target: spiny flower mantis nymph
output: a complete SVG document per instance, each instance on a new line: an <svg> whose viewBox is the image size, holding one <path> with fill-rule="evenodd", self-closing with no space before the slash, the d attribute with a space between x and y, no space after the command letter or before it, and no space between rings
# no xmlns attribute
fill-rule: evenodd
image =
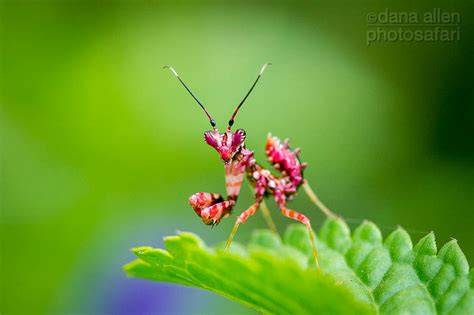
<svg viewBox="0 0 474 315"><path fill-rule="evenodd" d="M272 195L282 214L287 217L301 222L307 227L317 268L319 270L318 256L310 221L306 216L286 207L286 203L294 197L298 189L302 186L309 197L328 217L337 217L317 197L303 177L303 170L307 163L301 163L299 159L300 149L291 150L288 140L283 141L269 134L267 140L265 149L269 161L282 175L276 176L255 161L254 152L245 147L246 132L242 129L238 129L233 133L231 129L234 123L235 116L256 85L269 63L265 63L262 67L256 79L242 101L238 104L229 121L225 133L219 133L215 121L206 108L191 91L171 66L167 66L177 78L204 111L208 118L213 129L204 133L204 141L216 150L224 163L226 175L226 186L227 198L225 199L217 193L197 192L189 198L190 205L206 225L217 225L221 219L230 216L238 198L245 174L254 190L255 201L249 208L240 214L228 239L225 249L228 249L240 224L245 222L263 203L265 197ZM262 207L265 215L269 218L267 207Z"/></svg>

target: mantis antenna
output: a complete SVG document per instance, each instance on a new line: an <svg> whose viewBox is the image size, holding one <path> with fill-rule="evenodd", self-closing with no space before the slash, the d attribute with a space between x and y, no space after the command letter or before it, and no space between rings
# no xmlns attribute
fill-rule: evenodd
<svg viewBox="0 0 474 315"><path fill-rule="evenodd" d="M262 67L256 79L251 87L243 99L239 104L235 110L228 123L230 129L234 123L234 119L239 110L250 94L254 88L265 70L267 66L272 65L272 63L265 63Z"/></svg>
<svg viewBox="0 0 474 315"><path fill-rule="evenodd" d="M214 129L216 127L216 123L208 111L205 107L192 92L179 76L178 74L172 66L167 65L162 68L167 68L171 70L171 71L177 78L189 93L195 100L204 111L207 116L209 119L211 125Z"/></svg>

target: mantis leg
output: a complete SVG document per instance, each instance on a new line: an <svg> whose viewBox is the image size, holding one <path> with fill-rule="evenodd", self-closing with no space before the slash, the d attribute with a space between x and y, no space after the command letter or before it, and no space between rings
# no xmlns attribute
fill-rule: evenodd
<svg viewBox="0 0 474 315"><path fill-rule="evenodd" d="M339 217L323 204L311 188L307 180L304 180L303 185L303 187L306 193L310 199L327 217L332 218L337 218Z"/></svg>
<svg viewBox="0 0 474 315"><path fill-rule="evenodd" d="M292 219L296 220L302 223L306 226L309 236L312 248L312 250L315 261L316 266L318 271L320 271L320 267L319 263L318 254L313 233L311 226L310 221L307 217L302 214L290 209L286 208L287 207L282 207L281 209L281 213L285 216Z"/></svg>
<svg viewBox="0 0 474 315"><path fill-rule="evenodd" d="M260 208L262 212L262 214L266 222L270 229L270 230L276 234L278 234L278 232L275 224L270 214L269 208L268 207L263 199L262 200L260 204ZM250 184L248 185L252 192L254 192L254 190L253 188Z"/></svg>
<svg viewBox="0 0 474 315"><path fill-rule="evenodd" d="M240 214L240 215L237 219L232 231L226 243L226 245L224 251L227 251L230 246L233 239L237 231L240 224L245 222L248 218L256 212L259 206L259 202L256 202L246 210Z"/></svg>
<svg viewBox="0 0 474 315"><path fill-rule="evenodd" d="M278 234L278 232L275 224L270 214L270 212L264 200L263 199L260 205L260 209L262 210L262 214L266 222L270 229L273 233Z"/></svg>

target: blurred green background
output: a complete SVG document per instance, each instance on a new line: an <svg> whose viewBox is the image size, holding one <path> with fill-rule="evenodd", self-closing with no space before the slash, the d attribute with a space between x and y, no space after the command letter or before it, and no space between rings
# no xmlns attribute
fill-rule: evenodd
<svg viewBox="0 0 474 315"><path fill-rule="evenodd" d="M120 266L134 258L128 249L138 245L162 246L162 237L183 230L196 232L210 244L225 240L235 219L225 220L213 230L201 223L186 201L195 191L224 192L224 171L216 153L202 142L202 133L210 128L206 117L169 71L161 70L163 64L172 64L223 127L264 62L273 62L238 116L236 126L247 130L247 144L261 161L267 132L291 139L293 145L302 147L302 159L310 164L305 174L326 205L347 218L352 228L366 218L380 225L385 236L399 224L408 230L415 241L433 229L440 244L456 237L472 265L474 254L472 238L474 194L473 1L369 2L277 2L95 1L2 1L1 10L1 233L1 313L213 313L238 313L251 312L234 302L197 290L125 278ZM461 13L461 40L456 42L382 43L366 46L366 14L386 9L421 12L437 8ZM302 193L291 205L309 216L318 228L323 218ZM253 229L265 227L263 218L258 214L241 228L236 240L245 242ZM251 202L251 194L245 187L235 212L243 211ZM275 211L274 218L281 232L289 222Z"/></svg>

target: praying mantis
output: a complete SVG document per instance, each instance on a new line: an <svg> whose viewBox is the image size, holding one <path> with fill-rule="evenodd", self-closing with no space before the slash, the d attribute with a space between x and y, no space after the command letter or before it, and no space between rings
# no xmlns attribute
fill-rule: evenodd
<svg viewBox="0 0 474 315"><path fill-rule="evenodd" d="M291 219L299 221L306 226L311 244L316 266L320 271L318 254L310 221L308 217L287 207L287 202L293 198L301 186L314 204L328 217L338 217L323 204L314 192L303 175L303 171L308 164L300 162L300 148L292 149L288 140L283 141L268 133L265 149L268 160L280 174L279 176L274 175L255 160L254 152L245 147L246 132L243 128L232 131L236 115L255 87L265 70L272 63L266 63L261 68L260 72L247 93L232 114L225 132L220 133L214 120L207 109L191 91L172 66L164 66L170 70L204 111L208 117L212 130L204 132L204 139L206 143L217 151L225 166L226 190L227 197L225 199L218 193L199 192L192 195L189 199L189 203L196 213L205 224L214 226L219 223L221 219L229 217L236 204L245 176L247 178L253 190L255 202L238 216L224 249L228 249L240 225L256 212L260 207L270 225L274 230L274 225L270 217L269 211L264 202L265 197L273 196L276 203L282 215Z"/></svg>

